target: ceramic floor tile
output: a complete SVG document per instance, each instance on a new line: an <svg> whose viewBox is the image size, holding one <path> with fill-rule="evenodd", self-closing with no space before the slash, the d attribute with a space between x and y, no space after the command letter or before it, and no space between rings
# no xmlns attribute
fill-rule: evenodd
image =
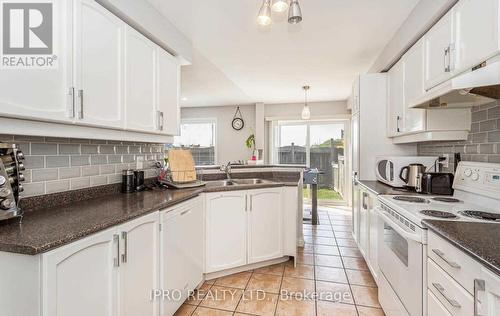
<svg viewBox="0 0 500 316"><path fill-rule="evenodd" d="M209 280L207 280L203 283L210 284L214 284L217 279L213 279Z"/></svg>
<svg viewBox="0 0 500 316"><path fill-rule="evenodd" d="M245 289L248 282L252 274L251 272L240 272L242 273L238 273L223 277L219 278L215 283L215 285L220 286L232 287L236 288Z"/></svg>
<svg viewBox="0 0 500 316"><path fill-rule="evenodd" d="M340 247L344 247L357 248L357 246L356 242L352 239L348 238L349 239L342 239L340 238L336 240L337 245Z"/></svg>
<svg viewBox="0 0 500 316"><path fill-rule="evenodd" d="M282 277L277 275L264 274L254 273L250 279L246 288L247 290L254 291L262 291L272 293L279 293L280 288L282 279Z"/></svg>
<svg viewBox="0 0 500 316"><path fill-rule="evenodd" d="M197 306L201 302L208 292L212 285L206 282L199 288L199 289L194 292L192 296L188 297L187 301L186 299L186 304L195 305Z"/></svg>
<svg viewBox="0 0 500 316"><path fill-rule="evenodd" d="M174 316L189 316L193 313L196 308L196 306L184 304L175 312Z"/></svg>
<svg viewBox="0 0 500 316"><path fill-rule="evenodd" d="M332 282L316 281L316 290L318 294L318 300L323 300L344 303L350 304L354 304L354 301L352 293L348 284L334 283Z"/></svg>
<svg viewBox="0 0 500 316"><path fill-rule="evenodd" d="M356 305L361 305L371 307L380 308L380 305L378 299L378 289L376 288L367 287L359 286L352 285L351 288Z"/></svg>
<svg viewBox="0 0 500 316"><path fill-rule="evenodd" d="M359 316L385 316L385 314L382 309L373 308L361 306L357 306Z"/></svg>
<svg viewBox="0 0 500 316"><path fill-rule="evenodd" d="M300 300L288 299L284 300L282 299L278 301L278 303L276 312L275 316L315 316L316 314L315 305L315 301L309 300Z"/></svg>
<svg viewBox="0 0 500 316"><path fill-rule="evenodd" d="M343 238L352 239L352 232L350 231L342 232L338 231L340 232L335 232L335 238L341 238L341 239Z"/></svg>
<svg viewBox="0 0 500 316"><path fill-rule="evenodd" d="M329 237L315 237L311 239L311 242L315 245L327 245L334 246L337 244L335 240L335 238ZM307 240L306 242L308 242Z"/></svg>
<svg viewBox="0 0 500 316"><path fill-rule="evenodd" d="M308 254L298 253L297 256L297 263L299 264L303 264L314 265L314 255L312 254Z"/></svg>
<svg viewBox="0 0 500 316"><path fill-rule="evenodd" d="M281 287L281 291L282 295L283 293L287 295L294 295L294 293L304 293L304 291L310 293L315 291L315 285L314 280L305 279L297 278L284 277L282 283Z"/></svg>
<svg viewBox="0 0 500 316"><path fill-rule="evenodd" d="M232 288L218 286L214 285L209 291L199 306L218 309L229 311L234 311L238 304L243 293L243 290Z"/></svg>
<svg viewBox="0 0 500 316"><path fill-rule="evenodd" d="M315 269L316 280L317 280L340 283L348 283L346 275L343 268L334 268L328 267L316 266Z"/></svg>
<svg viewBox="0 0 500 316"><path fill-rule="evenodd" d="M349 218L349 220L337 220L333 219L332 221L331 219L331 225L348 226L352 226L352 222Z"/></svg>
<svg viewBox="0 0 500 316"><path fill-rule="evenodd" d="M284 276L289 277L301 278L310 279L314 279L314 266L310 265L305 265L297 264L296 268L292 265L287 265L285 268Z"/></svg>
<svg viewBox="0 0 500 316"><path fill-rule="evenodd" d="M333 255L338 256L340 255L338 248L335 246L317 245L316 246L315 244L314 249L315 254L329 255Z"/></svg>
<svg viewBox="0 0 500 316"><path fill-rule="evenodd" d="M339 247L339 251L342 257L351 257L362 258L362 254L361 253L357 248Z"/></svg>
<svg viewBox="0 0 500 316"><path fill-rule="evenodd" d="M376 287L376 283L371 274L369 271L353 270L346 270L347 277L350 284L359 285L363 286Z"/></svg>
<svg viewBox="0 0 500 316"><path fill-rule="evenodd" d="M202 307L198 307L194 312L192 315L193 316L231 316L232 314L232 312L215 309L208 308Z"/></svg>
<svg viewBox="0 0 500 316"><path fill-rule="evenodd" d="M325 301L317 301L317 316L358 316L355 305L350 305L338 303L329 302Z"/></svg>
<svg viewBox="0 0 500 316"><path fill-rule="evenodd" d="M340 256L322 255L315 255L315 265L322 266L330 267L343 268L343 266L342 261Z"/></svg>
<svg viewBox="0 0 500 316"><path fill-rule="evenodd" d="M281 264L277 264L265 267L259 268L254 270L254 273L268 274L282 276L284 271L285 263L279 263Z"/></svg>
<svg viewBox="0 0 500 316"><path fill-rule="evenodd" d="M351 232L352 230L352 226L348 225L333 225L332 228L334 232Z"/></svg>
<svg viewBox="0 0 500 316"><path fill-rule="evenodd" d="M319 230L317 231L312 231L311 234L312 236L321 237L334 237L334 235L333 231L329 231ZM306 235L305 232L304 235Z"/></svg>
<svg viewBox="0 0 500 316"><path fill-rule="evenodd" d="M297 251L299 252L308 253L314 253L314 245L311 243L305 243L303 247L297 247Z"/></svg>
<svg viewBox="0 0 500 316"><path fill-rule="evenodd" d="M363 258L343 257L343 258L344 267L347 269L357 270L361 270L368 271L369 270L367 265L364 259Z"/></svg>
<svg viewBox="0 0 500 316"><path fill-rule="evenodd" d="M245 291L240 301L236 310L237 312L246 313L254 315L273 316L275 312L276 307L278 300L278 295L274 294L259 292L253 292Z"/></svg>

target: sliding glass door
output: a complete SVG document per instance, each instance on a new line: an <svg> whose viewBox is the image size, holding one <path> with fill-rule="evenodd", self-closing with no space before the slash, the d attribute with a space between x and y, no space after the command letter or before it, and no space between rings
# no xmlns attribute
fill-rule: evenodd
<svg viewBox="0 0 500 316"><path fill-rule="evenodd" d="M305 165L311 168L317 168L320 172L318 187L318 201L322 204L336 204L344 201L346 186L346 180L345 141L346 121L277 121L273 123L273 131L274 135L272 153L272 159L274 163L281 164L286 164ZM309 190L305 189L303 194L306 201L309 197Z"/></svg>

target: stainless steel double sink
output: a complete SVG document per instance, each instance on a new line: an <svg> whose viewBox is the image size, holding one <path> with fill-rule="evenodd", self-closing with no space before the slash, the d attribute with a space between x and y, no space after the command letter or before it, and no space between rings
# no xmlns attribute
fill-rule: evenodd
<svg viewBox="0 0 500 316"><path fill-rule="evenodd" d="M269 180L261 179L253 178L255 179L239 179L223 180L211 181L207 182L206 186L213 186L215 187L220 186L224 187L229 186L250 185L267 184L272 184L277 183Z"/></svg>

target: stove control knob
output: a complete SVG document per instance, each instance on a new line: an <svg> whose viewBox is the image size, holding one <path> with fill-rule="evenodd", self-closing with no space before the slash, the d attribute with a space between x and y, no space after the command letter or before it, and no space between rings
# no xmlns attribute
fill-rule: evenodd
<svg viewBox="0 0 500 316"><path fill-rule="evenodd" d="M473 173L471 177L472 180L474 181L478 181L479 179L480 178L478 173Z"/></svg>
<svg viewBox="0 0 500 316"><path fill-rule="evenodd" d="M4 186L6 182L7 181L5 177L0 175L0 187Z"/></svg>
<svg viewBox="0 0 500 316"><path fill-rule="evenodd" d="M471 177L472 173L472 170L470 169L465 169L464 174L466 177Z"/></svg>
<svg viewBox="0 0 500 316"><path fill-rule="evenodd" d="M19 163L18 166L18 171L24 171L25 169L25 167L23 163Z"/></svg>
<svg viewBox="0 0 500 316"><path fill-rule="evenodd" d="M12 192L11 191L9 188L1 188L0 191L0 200L1 198L5 198L9 197Z"/></svg>
<svg viewBox="0 0 500 316"><path fill-rule="evenodd" d="M1 202L0 203L0 209L7 210L8 210L15 207L16 205L15 201L11 199L7 198L9 199L6 199Z"/></svg>
<svg viewBox="0 0 500 316"><path fill-rule="evenodd" d="M18 161L23 160L25 160L25 157L23 152L21 151L17 151L17 157Z"/></svg>
<svg viewBox="0 0 500 316"><path fill-rule="evenodd" d="M24 187L20 184L19 184L17 189L18 193L24 192Z"/></svg>

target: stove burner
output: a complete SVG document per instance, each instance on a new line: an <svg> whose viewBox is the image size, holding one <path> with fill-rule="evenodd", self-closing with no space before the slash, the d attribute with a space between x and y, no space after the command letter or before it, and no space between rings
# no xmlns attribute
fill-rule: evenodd
<svg viewBox="0 0 500 316"><path fill-rule="evenodd" d="M460 200L455 198L441 197L436 197L431 199L439 202L456 203L462 202Z"/></svg>
<svg viewBox="0 0 500 316"><path fill-rule="evenodd" d="M399 201L415 203L429 203L426 199L418 197L410 196L396 196L392 199Z"/></svg>
<svg viewBox="0 0 500 316"><path fill-rule="evenodd" d="M434 210L421 210L420 213L427 216L439 218L456 218L457 216L451 213L442 211Z"/></svg>
<svg viewBox="0 0 500 316"><path fill-rule="evenodd" d="M460 211L461 214L472 218L490 221L495 221L500 222L500 214L478 211L470 210Z"/></svg>

